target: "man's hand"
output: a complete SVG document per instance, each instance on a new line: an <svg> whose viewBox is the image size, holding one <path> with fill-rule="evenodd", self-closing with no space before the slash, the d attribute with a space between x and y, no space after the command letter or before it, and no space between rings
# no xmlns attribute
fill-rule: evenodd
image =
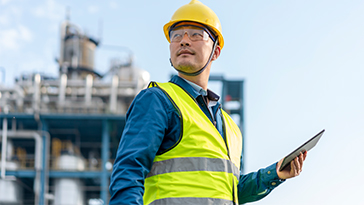
<svg viewBox="0 0 364 205"><path fill-rule="evenodd" d="M301 173L303 165L304 160L305 160L307 155L307 151L304 151L306 152L300 154L300 155L293 160L291 161L290 165L286 166L282 171L279 171L279 169L283 161L283 159L282 159L277 163L276 170L279 178L282 179L287 179L292 178L297 176Z"/></svg>

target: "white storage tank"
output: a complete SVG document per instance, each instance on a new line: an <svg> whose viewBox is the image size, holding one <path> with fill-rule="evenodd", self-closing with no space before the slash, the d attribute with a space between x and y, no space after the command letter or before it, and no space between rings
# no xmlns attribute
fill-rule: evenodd
<svg viewBox="0 0 364 205"><path fill-rule="evenodd" d="M4 178L0 178L0 204L3 205L22 205L23 203L23 189L21 185L20 185L15 177L11 177L7 176ZM11 170L18 170L19 168L19 164L15 161L10 161L13 156L13 145L11 140L8 140L7 144L6 163L5 167L6 171ZM1 165L0 163L0 167L1 169Z"/></svg>
<svg viewBox="0 0 364 205"><path fill-rule="evenodd" d="M84 205L85 203L84 182L77 178L59 178L55 179L54 198L54 205ZM56 166L58 170L71 171L83 171L85 168L85 160L80 156L75 155L66 153L59 156L56 162Z"/></svg>
<svg viewBox="0 0 364 205"><path fill-rule="evenodd" d="M13 179L6 178L4 179L0 179L0 204L3 205L23 205L23 200L22 202L23 196L23 190L19 183L17 182L15 178Z"/></svg>

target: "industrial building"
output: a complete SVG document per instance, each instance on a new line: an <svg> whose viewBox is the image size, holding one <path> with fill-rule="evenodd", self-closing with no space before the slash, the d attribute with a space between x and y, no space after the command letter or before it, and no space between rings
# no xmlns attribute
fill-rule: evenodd
<svg viewBox="0 0 364 205"><path fill-rule="evenodd" d="M67 20L61 25L60 54L57 61L59 65L59 76L54 77L39 73L34 73L20 76L15 79L15 83L13 87L0 86L1 155L0 204L18 205L39 204L66 205L70 204L77 205L87 204L92 205L107 204L109 197L108 192L109 180L120 137L125 123L125 114L134 97L147 86L150 80L149 73L134 66L131 57L127 60L114 58L110 62L110 67L107 73L103 74L98 73L94 65L95 51L100 45L99 40L90 37L83 33L80 28ZM227 80L222 76L210 76L210 81L217 82L221 88L221 100L225 110L231 114L244 133L243 80Z"/></svg>

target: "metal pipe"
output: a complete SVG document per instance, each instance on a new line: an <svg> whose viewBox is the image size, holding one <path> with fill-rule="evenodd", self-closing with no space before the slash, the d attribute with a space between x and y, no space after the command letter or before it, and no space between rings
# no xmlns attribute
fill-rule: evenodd
<svg viewBox="0 0 364 205"><path fill-rule="evenodd" d="M14 91L17 93L16 98L16 104L18 112L21 112L23 110L24 100L24 91L19 85L15 85L14 87Z"/></svg>
<svg viewBox="0 0 364 205"><path fill-rule="evenodd" d="M61 76L59 88L59 98L58 96L60 106L64 106L65 100L65 95L67 84L67 76L66 74L62 74Z"/></svg>
<svg viewBox="0 0 364 205"><path fill-rule="evenodd" d="M91 104L92 90L93 82L93 78L91 74L88 74L86 78L85 95L85 102L86 106L90 106Z"/></svg>
<svg viewBox="0 0 364 205"><path fill-rule="evenodd" d="M43 148L42 145L42 138L40 134L36 132L32 131L10 131L6 133L5 133L7 137L12 138L34 139L36 144L35 149L35 169L36 175L34 184L35 200L35 204L39 204L40 192L39 193L40 181L40 172L42 169L41 159L42 155ZM2 134L3 140L4 138L4 131ZM3 172L5 176L5 171ZM6 119L8 118L3 118ZM3 165L2 168L3 170Z"/></svg>
<svg viewBox="0 0 364 205"><path fill-rule="evenodd" d="M36 157L35 166L35 170L36 174L34 184L35 200L35 204L39 204L40 199L41 195L40 191L41 181L41 161L42 145L42 141L41 137L37 132L34 136L36 143L35 153Z"/></svg>
<svg viewBox="0 0 364 205"><path fill-rule="evenodd" d="M44 205L46 205L48 204L49 194L48 195L49 188L48 183L49 185L49 160L50 142L50 135L48 131L42 130L42 135L43 133L45 144L44 142L44 147L43 151L44 159L43 169L45 177L44 180L44 188L42 194L43 200L42 200Z"/></svg>
<svg viewBox="0 0 364 205"><path fill-rule="evenodd" d="M100 192L101 198L106 205L107 203L107 199L109 198L108 193L108 171L106 168L106 163L108 162L109 158L110 142L110 138L109 123L107 120L103 120L102 123L102 149L101 147L102 167L101 186L101 194Z"/></svg>
<svg viewBox="0 0 364 205"><path fill-rule="evenodd" d="M110 112L112 113L116 113L117 109L117 97L119 81L119 77L116 75L115 74L112 78L111 90L110 99Z"/></svg>
<svg viewBox="0 0 364 205"><path fill-rule="evenodd" d="M2 144L1 167L1 179L5 179L6 165L6 157L7 139L7 130L8 122L7 124L7 120L6 116L3 120L2 138Z"/></svg>
<svg viewBox="0 0 364 205"><path fill-rule="evenodd" d="M11 95L16 94L16 104L15 108L14 106L12 106L13 108L11 109L15 109L16 107L17 106L18 107L18 111L20 111L23 105L24 95L22 88L18 85L16 85L12 88L8 88L4 87L0 88L0 106L4 106L7 104L7 100L11 100L11 98L6 96L7 94L5 93L9 93Z"/></svg>
<svg viewBox="0 0 364 205"><path fill-rule="evenodd" d="M12 119L12 131L16 131L16 119L14 116Z"/></svg>
<svg viewBox="0 0 364 205"><path fill-rule="evenodd" d="M36 74L34 77L34 86L33 107L34 111L37 112L39 111L40 101L40 88L41 78L40 74Z"/></svg>

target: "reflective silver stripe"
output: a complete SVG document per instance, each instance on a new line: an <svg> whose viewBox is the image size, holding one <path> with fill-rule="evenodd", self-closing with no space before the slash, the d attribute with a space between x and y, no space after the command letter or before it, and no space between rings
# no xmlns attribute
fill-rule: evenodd
<svg viewBox="0 0 364 205"><path fill-rule="evenodd" d="M163 198L165 199L160 199L153 201L150 205L173 205L177 204L184 205L232 205L234 204L232 201L224 199L208 198Z"/></svg>
<svg viewBox="0 0 364 205"><path fill-rule="evenodd" d="M213 158L191 157L187 158L175 158L157 162L154 162L151 170L147 177L150 177L155 175L174 172L197 171L212 171L221 172L232 173L239 179L240 172L236 166L230 161L225 159Z"/></svg>

